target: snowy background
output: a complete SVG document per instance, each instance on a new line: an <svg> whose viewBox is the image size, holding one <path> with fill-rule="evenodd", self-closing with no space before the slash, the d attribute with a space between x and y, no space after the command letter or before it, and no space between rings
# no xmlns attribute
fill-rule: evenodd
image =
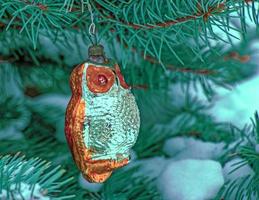
<svg viewBox="0 0 259 200"><path fill-rule="evenodd" d="M158 157L132 162L129 166L141 163L141 167L142 173L157 178L157 186L162 195L164 200L206 200L213 199L224 184L227 181L253 173L252 169L247 165L245 165L233 173L229 173L234 169L235 164L241 161L241 158L234 158L223 166L216 160L226 152L226 146L223 142L219 143L206 142L190 137L175 137L166 141L162 150L171 158ZM218 88L214 104L209 111L219 122L231 122L241 128L247 123L250 123L255 111L259 109L259 74L255 74L252 78L243 82L238 84L230 90ZM80 176L79 180L81 185L85 188L91 191L97 191L101 189L102 185L89 183ZM201 91L196 92L201 100L207 101ZM258 58L253 58L255 63L258 62ZM133 157L135 152L132 151Z"/></svg>
<svg viewBox="0 0 259 200"><path fill-rule="evenodd" d="M157 186L164 200L206 200L213 199L226 181L234 180L235 178L253 174L253 170L246 164L233 173L232 171L237 163L243 159L236 157L228 162L223 166L216 160L226 152L226 146L223 142L219 143L206 142L190 137L175 137L166 141L164 145L163 150L170 158L158 157L143 160L133 161L128 167L137 164L141 164L142 173L147 175L153 178L157 178ZM239 83L231 89L217 88L217 94L210 103L213 104L209 112L219 122L230 122L241 128L250 123L255 111L259 109L259 64L258 69L254 76L249 79ZM92 184L85 181L81 175L79 179L81 186L91 191L97 191L103 186L100 184ZM201 89L193 90L193 95L198 97L200 100L208 102L206 98L203 94ZM259 51L259 41L256 41L251 48L255 51ZM259 58L259 53L250 59L256 64L258 64ZM133 157L136 154L132 151ZM237 39L234 43L239 43Z"/></svg>
<svg viewBox="0 0 259 200"><path fill-rule="evenodd" d="M158 189L165 200L208 200L214 198L217 193L226 181L253 173L252 169L246 165L233 173L228 173L231 172L235 163L242 159L236 158L228 162L223 166L216 160L226 152L226 146L223 142L219 143L206 142L190 137L174 137L166 141L162 149L168 157L156 157L148 159L137 160L136 155L132 149L132 161L127 167L131 167L137 164L141 165L141 173L146 174L152 178L156 178L156 184ZM256 110L259 110L259 69L258 73L249 79L238 84L230 90L217 88L217 94L214 100L212 108L208 111L220 122L231 122L241 128L247 123L249 123ZM60 111L52 114L56 114L56 129L58 140L65 142L64 131L64 120L65 110L70 96L57 95L42 95L28 102L35 105L40 105L37 112L43 112L50 107L54 107ZM28 113L24 112L22 123L18 122L13 126L3 129L0 133L0 139L4 137L8 138L12 137L15 139L22 137L21 130L27 125ZM95 184L87 182L80 174L78 180L81 187L89 191L96 192L102 188L102 184ZM203 101L208 103L201 90L193 90L193 94ZM67 52L68 62L71 62L71 66L75 64L78 59L76 55L71 58L71 52ZM12 93L22 96L10 80L8 83ZM250 59L256 64L258 63L259 55ZM259 49L259 41L250 48ZM49 51L49 54L55 55L55 47ZM82 48L82 52L86 52L86 49ZM49 42L46 41L46 47Z"/></svg>

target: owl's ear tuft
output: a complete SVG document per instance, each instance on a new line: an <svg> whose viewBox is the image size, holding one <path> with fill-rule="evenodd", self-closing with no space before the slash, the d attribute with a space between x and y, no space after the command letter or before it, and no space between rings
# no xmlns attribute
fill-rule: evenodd
<svg viewBox="0 0 259 200"><path fill-rule="evenodd" d="M114 68L115 68L116 75L118 76L120 83L121 86L126 89L130 89L130 87L126 82L123 75L122 74L120 70L120 68L118 64L115 64Z"/></svg>

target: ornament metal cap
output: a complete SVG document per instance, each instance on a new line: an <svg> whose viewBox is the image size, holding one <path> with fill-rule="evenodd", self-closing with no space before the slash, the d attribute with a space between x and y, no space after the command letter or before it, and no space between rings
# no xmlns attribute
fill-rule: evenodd
<svg viewBox="0 0 259 200"><path fill-rule="evenodd" d="M103 56L104 58L105 54L104 51L104 47L101 45L93 45L89 47L88 51L88 55L89 57L92 56Z"/></svg>

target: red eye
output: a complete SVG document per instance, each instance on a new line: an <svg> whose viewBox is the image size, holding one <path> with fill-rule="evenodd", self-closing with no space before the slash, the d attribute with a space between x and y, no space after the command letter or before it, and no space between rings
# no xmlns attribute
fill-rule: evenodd
<svg viewBox="0 0 259 200"><path fill-rule="evenodd" d="M94 93L104 93L108 91L112 86L113 85L115 80L115 76L112 70L107 67L103 67L99 66L89 65L87 69L87 75L86 73L87 79L87 85L90 91Z"/></svg>
<svg viewBox="0 0 259 200"><path fill-rule="evenodd" d="M98 82L100 86L103 86L107 84L108 80L105 75L101 74L99 74L98 77Z"/></svg>

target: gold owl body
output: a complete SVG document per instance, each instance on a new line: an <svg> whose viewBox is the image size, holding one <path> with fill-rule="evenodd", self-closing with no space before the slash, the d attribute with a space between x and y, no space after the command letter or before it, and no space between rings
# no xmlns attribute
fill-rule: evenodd
<svg viewBox="0 0 259 200"><path fill-rule="evenodd" d="M136 141L140 125L139 111L134 97L124 79L117 64L110 66L88 62L76 67L72 72L70 81L72 92L72 96L67 108L66 117L66 137L75 161L84 176L91 182L103 182L109 177L114 169L126 165L129 161L129 151Z"/></svg>

